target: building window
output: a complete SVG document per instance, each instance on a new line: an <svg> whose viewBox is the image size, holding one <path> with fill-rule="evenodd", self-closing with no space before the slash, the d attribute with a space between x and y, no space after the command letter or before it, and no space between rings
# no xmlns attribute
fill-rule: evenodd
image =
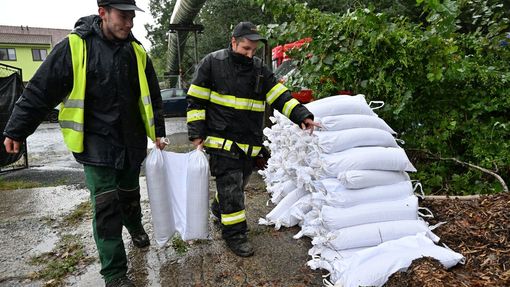
<svg viewBox="0 0 510 287"><path fill-rule="evenodd" d="M32 49L33 60L36 61L44 61L46 59L47 53L46 49Z"/></svg>
<svg viewBox="0 0 510 287"><path fill-rule="evenodd" d="M11 61L15 61L16 59L16 52L14 48L0 48L0 60Z"/></svg>

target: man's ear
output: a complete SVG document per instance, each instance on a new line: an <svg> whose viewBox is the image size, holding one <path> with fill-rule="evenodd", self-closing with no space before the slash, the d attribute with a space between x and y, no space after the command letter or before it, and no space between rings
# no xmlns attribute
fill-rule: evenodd
<svg viewBox="0 0 510 287"><path fill-rule="evenodd" d="M237 44L237 43L235 39L235 37L231 37L231 44L234 51L235 49L235 48Z"/></svg>
<svg viewBox="0 0 510 287"><path fill-rule="evenodd" d="M98 12L99 16L103 19L105 16L107 12L107 10L103 7L98 7Z"/></svg>

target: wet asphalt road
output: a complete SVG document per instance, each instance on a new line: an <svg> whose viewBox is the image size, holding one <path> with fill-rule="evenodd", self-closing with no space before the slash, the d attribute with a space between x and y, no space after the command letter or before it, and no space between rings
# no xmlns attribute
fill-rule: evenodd
<svg viewBox="0 0 510 287"><path fill-rule="evenodd" d="M0 175L0 180L27 180L40 182L53 187L0 191L0 239L2 243L0 250L0 286L44 286L44 282L30 279L32 272L38 271L38 267L28 264L30 257L52 250L56 242L65 234L76 234L85 245L87 255L95 258L93 263L82 267L66 278L65 286L104 286L99 273L99 265L91 230L91 219L84 219L77 227L67 228L61 226L60 219L71 211L79 204L88 200L88 192L83 185L83 171L64 147L57 124L43 123L35 133L27 139L28 144L30 168ZM255 256L248 258L237 257L226 248L218 227L210 222L210 239L192 243L184 254L180 254L169 244L159 249L153 240L150 247L140 250L133 246L125 230L124 239L129 259L129 275L138 286L322 286L322 272L311 270L305 263L311 258L306 254L311 246L309 239L296 240L291 237L299 231L297 227L275 231L272 227L257 225L258 218L265 216L274 206L265 206L268 198L261 176L254 174L246 192L246 201L250 238L256 250ZM169 118L166 122L168 136L172 142L168 150L183 152L191 150L185 132L185 118ZM145 177L141 177L143 220L147 232L152 236L151 216L147 195ZM211 179L210 194L214 195L215 185Z"/></svg>

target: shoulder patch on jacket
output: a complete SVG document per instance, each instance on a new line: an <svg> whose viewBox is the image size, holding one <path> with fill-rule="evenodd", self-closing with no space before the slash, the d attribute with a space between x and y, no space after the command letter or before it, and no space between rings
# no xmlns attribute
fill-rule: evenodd
<svg viewBox="0 0 510 287"><path fill-rule="evenodd" d="M224 49L216 51L212 53L211 52L211 56L215 59L219 60L223 60L227 58L228 57L228 53L227 49Z"/></svg>
<svg viewBox="0 0 510 287"><path fill-rule="evenodd" d="M253 59L255 67L259 69L262 68L262 60L258 57L254 56Z"/></svg>

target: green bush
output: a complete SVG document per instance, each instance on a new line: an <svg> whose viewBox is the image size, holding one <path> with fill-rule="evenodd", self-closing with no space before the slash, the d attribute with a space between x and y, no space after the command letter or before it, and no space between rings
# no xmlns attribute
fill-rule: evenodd
<svg viewBox="0 0 510 287"><path fill-rule="evenodd" d="M510 131L509 113L510 101L510 47L506 45L509 22L501 10L503 6L485 1L459 1L417 0L424 12L422 22L412 22L403 16L391 17L372 8L359 9L341 14L325 13L302 4L283 1L264 1L266 9L272 11L277 18L283 15L294 15L293 21L278 25L267 25L266 32L275 44L293 41L309 36L314 40L304 49L292 51L291 57L299 60L300 72L290 80L290 86L305 86L312 89L316 98L328 97L342 90L349 90L366 95L367 100L384 100L385 106L379 113L400 135L406 143L404 147L419 171L414 177L421 180L428 193L464 194L493 193L501 190L501 185L491 176L448 159L453 158L485 168L501 175L506 182L510 177L509 149ZM485 11L483 15L470 14L476 25L468 22L470 13Z"/></svg>

